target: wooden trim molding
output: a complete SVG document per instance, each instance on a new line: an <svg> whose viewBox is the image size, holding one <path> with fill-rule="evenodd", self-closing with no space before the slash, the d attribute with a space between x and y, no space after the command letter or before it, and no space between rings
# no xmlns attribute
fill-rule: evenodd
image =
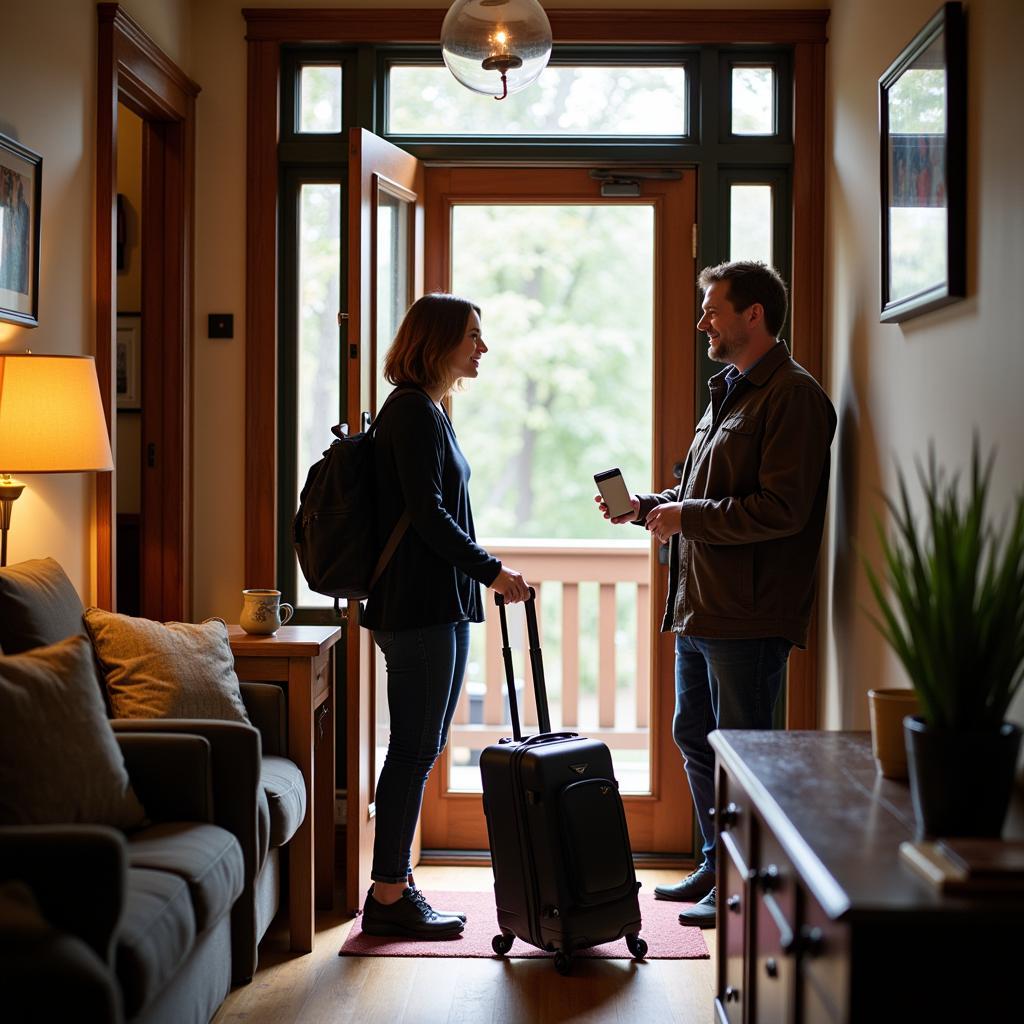
<svg viewBox="0 0 1024 1024"><path fill-rule="evenodd" d="M791 286L792 296L792 341L794 358L822 384L823 377L825 222L825 43L821 42L798 43L794 48L793 68L794 86L794 154L792 191L793 233ZM790 658L787 692L787 727L791 729L816 729L818 725L818 684L821 654L818 641L819 597L811 621L807 645L804 650L794 650Z"/></svg>
<svg viewBox="0 0 1024 1024"><path fill-rule="evenodd" d="M789 44L825 41L825 26L830 12L821 9L807 10L580 10L546 9L555 39L560 43L598 42L667 44L760 43ZM421 43L438 41L446 10L442 8L397 10L243 8L249 41L304 42Z"/></svg>
<svg viewBox="0 0 1024 1024"><path fill-rule="evenodd" d="M143 561L150 566L145 588L154 601L151 611L162 618L186 618L191 600L191 510L190 405L194 181L195 99L200 90L146 34L118 3L98 4L98 70L95 275L96 363L102 401L113 448L116 452L116 414L114 368L116 317L116 219L118 102L123 102L146 122L147 158L159 164L162 196L150 196L148 201L159 205L165 231L142 237L150 265L144 284L143 306L162 311L147 328L147 345L161 356L157 393L150 387L154 408L149 411L154 436L143 439L154 444L159 473L159 501L165 513L156 519L157 536L144 537ZM116 510L114 473L98 475L96 490L97 550L97 603L104 608L116 608Z"/></svg>
<svg viewBox="0 0 1024 1024"><path fill-rule="evenodd" d="M246 279L246 409L244 586L271 587L276 579L277 425L277 293L278 113L280 49L279 42L250 42L248 48Z"/></svg>

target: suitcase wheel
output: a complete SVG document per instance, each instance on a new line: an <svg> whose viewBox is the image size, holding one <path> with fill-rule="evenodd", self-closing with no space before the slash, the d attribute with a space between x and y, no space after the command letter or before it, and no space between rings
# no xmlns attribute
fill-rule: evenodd
<svg viewBox="0 0 1024 1024"><path fill-rule="evenodd" d="M627 934L625 938L629 951L634 958L642 960L646 957L648 950L648 943L637 934Z"/></svg>
<svg viewBox="0 0 1024 1024"><path fill-rule="evenodd" d="M503 932L494 936L492 940L492 948L495 954L499 956L504 956L510 950L514 940L514 936L510 933L507 934Z"/></svg>
<svg viewBox="0 0 1024 1024"><path fill-rule="evenodd" d="M559 974L566 976L570 974L572 965L570 955L564 951L560 950L555 953L554 960L554 965Z"/></svg>

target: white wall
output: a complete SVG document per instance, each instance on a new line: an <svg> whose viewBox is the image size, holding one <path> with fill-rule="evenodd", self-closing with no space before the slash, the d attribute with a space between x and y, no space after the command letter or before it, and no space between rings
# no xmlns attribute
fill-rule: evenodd
<svg viewBox="0 0 1024 1024"><path fill-rule="evenodd" d="M872 601L857 553L858 546L877 564L878 550L872 518L883 513L879 490L893 490L896 463L909 470L933 441L942 463L951 469L967 466L973 429L978 431L984 447L999 446L991 496L993 511L1001 516L1024 479L1024 353L1018 309L1024 263L1024 149L1018 103L1024 92L1024 6L1017 0L972 0L965 4L968 36L968 299L896 326L879 324L879 163L877 79L936 9L936 0L835 0L830 22L828 111L829 125L826 299L830 389L839 413L826 569L825 661L822 725L831 728L867 728L866 691L875 686L906 685L907 678L863 611ZM1024 721L1024 701L1017 701L1013 717Z"/></svg>

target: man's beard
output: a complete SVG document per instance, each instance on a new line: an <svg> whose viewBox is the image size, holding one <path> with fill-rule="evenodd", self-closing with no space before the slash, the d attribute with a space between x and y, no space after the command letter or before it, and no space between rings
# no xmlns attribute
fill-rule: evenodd
<svg viewBox="0 0 1024 1024"><path fill-rule="evenodd" d="M742 346L734 342L725 340L720 336L713 341L709 339L708 346L708 358L712 361L723 363L731 364L742 349Z"/></svg>

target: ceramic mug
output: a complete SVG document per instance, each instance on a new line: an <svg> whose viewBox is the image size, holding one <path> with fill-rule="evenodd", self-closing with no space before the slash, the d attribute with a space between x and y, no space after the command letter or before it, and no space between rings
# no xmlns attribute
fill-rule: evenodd
<svg viewBox="0 0 1024 1024"><path fill-rule="evenodd" d="M247 589L242 591L243 597L243 605L239 620L241 626L248 634L265 635L272 635L284 624L288 622L294 613L294 609L291 604L281 601L281 591L272 589Z"/></svg>
<svg viewBox="0 0 1024 1024"><path fill-rule="evenodd" d="M906 779L908 775L903 719L907 716L920 713L919 701L914 690L903 688L872 689L868 693L869 714L873 753L878 771L888 779Z"/></svg>

